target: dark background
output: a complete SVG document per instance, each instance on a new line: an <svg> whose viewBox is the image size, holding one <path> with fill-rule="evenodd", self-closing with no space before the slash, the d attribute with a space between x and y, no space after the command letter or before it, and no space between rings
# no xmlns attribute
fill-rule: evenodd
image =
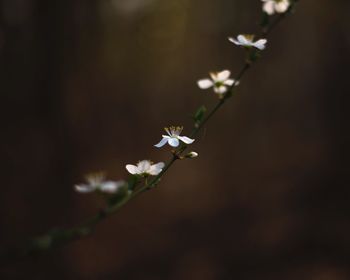
<svg viewBox="0 0 350 280"><path fill-rule="evenodd" d="M117 215L99 225L94 234L42 257L28 259L2 268L1 279L88 279L177 280L198 279L345 280L350 278L349 132L348 120L350 44L350 1L300 1L297 11L274 30L262 58L243 79L237 95L214 117L192 147L201 155L198 159L178 162L163 179L159 188L145 194L129 204ZM73 185L83 180L84 173L106 169L111 179L127 178L124 165L146 159L167 161L169 149L158 150L151 146L158 142L164 126L175 124L185 125L185 135L192 127L190 115L201 103L211 107L217 101L211 91L204 92L197 88L196 80L207 76L209 70L231 69L234 74L242 67L244 52L227 41L227 36L257 32L261 13L261 1L205 0L0 0L0 30L1 198L1 248L9 248L54 227L72 226L96 212L103 204L96 195L82 195L74 192Z"/></svg>

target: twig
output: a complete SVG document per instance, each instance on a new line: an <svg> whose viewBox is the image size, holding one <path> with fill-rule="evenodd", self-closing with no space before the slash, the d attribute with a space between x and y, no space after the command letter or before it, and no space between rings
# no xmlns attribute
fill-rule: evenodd
<svg viewBox="0 0 350 280"><path fill-rule="evenodd" d="M162 171L150 181L146 181L144 185L140 187L129 195L118 201L117 203L109 205L84 222L76 226L69 229L58 230L54 230L33 240L30 245L18 250L5 253L0 258L2 265L11 262L22 259L29 256L42 254L52 249L65 245L70 242L81 238L91 234L96 225L121 209L125 205L140 194L156 186L164 175L177 160L180 159L183 154L187 149L187 145L183 144L178 149L174 151L172 158L166 163ZM238 73L235 78L235 83L203 119L195 125L189 137L195 137L203 127L232 96L235 89L236 81L240 81L246 73L255 62L257 58L255 49L252 49L247 52L247 59L241 70ZM263 27L262 33L266 38L271 32L294 8L296 2L295 0L287 12L276 17L274 21L267 26Z"/></svg>

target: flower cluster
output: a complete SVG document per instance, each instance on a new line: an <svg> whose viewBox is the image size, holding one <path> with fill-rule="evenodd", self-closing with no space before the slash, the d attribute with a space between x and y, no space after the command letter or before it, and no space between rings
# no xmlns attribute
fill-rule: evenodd
<svg viewBox="0 0 350 280"><path fill-rule="evenodd" d="M246 71L260 56L260 52L266 48L267 39L261 39L254 41L254 35L244 35L240 34L235 38L229 37L230 42L244 48L246 52L246 57L245 64L235 79L230 78L231 72L227 70L209 73L210 78L198 80L197 84L200 89L208 89L212 87L219 100L212 110L207 113L207 108L203 105L199 107L193 116L194 124L193 132L188 136L181 136L183 127L177 127L173 126L164 129L167 134L162 136L161 141L153 146L160 148L167 144L172 147L171 150L173 157L166 165L162 162L154 163L149 160L145 160L139 161L136 165L128 164L125 167L130 174L127 182L122 180L118 181L106 180L103 173L97 173L86 176L86 183L75 185L74 188L78 193L91 193L93 192L102 193L106 203L106 206L90 219L74 227L67 229L52 230L45 234L34 239L28 248L21 249L17 252L9 252L9 257L15 256L14 260L23 255L22 251L28 256L46 251L50 249L90 234L96 225L98 223L114 213L139 194L156 186L164 174L176 160L191 159L198 157L198 153L193 151L187 152L188 145L192 144L196 140L189 137L194 137L208 120L218 111L227 99L231 97L235 86L239 86L239 81ZM261 0L263 3L263 21L261 25L264 34L268 34L271 30L283 17L283 15L278 18L275 22L270 22L268 17L276 13L282 13L291 11L297 0ZM149 176L155 176L155 177L149 180Z"/></svg>
<svg viewBox="0 0 350 280"><path fill-rule="evenodd" d="M177 159L194 158L199 155L195 152L190 152L181 157L181 153L185 150L187 146L193 143L196 140L186 136L180 136L183 130L182 126L165 127L166 134L162 136L161 141L153 146L160 148L167 144L173 148L179 148L172 150ZM201 79L196 82L200 89L206 89L213 88L214 93L220 98L224 98L234 87L239 85L239 81L230 78L231 74L229 70L209 73L210 78ZM96 191L111 194L116 193L122 188L126 186L131 189L125 181L105 181L103 174L93 174L86 177L87 183L74 186L75 190L82 193L88 193ZM136 165L128 164L125 167L128 172L140 180L149 176L161 176L165 165L162 161L155 164L149 160L141 160ZM254 52L262 51L266 48L267 40L263 38L254 41L254 35L240 34L236 38L228 37L229 41L236 45L244 48L249 51L255 48ZM290 8L290 0L260 0L264 3L262 9L266 14L271 15L275 13L284 13ZM144 183L147 185L147 178Z"/></svg>
<svg viewBox="0 0 350 280"><path fill-rule="evenodd" d="M227 92L231 90L234 87L239 85L239 81L230 78L231 74L230 70L225 70L218 72L209 72L210 78L202 79L198 80L197 84L200 89L206 89L213 88L214 93L220 98L223 98ZM254 42L254 35L240 34L236 37L238 38L228 37L228 40L236 45L243 47L248 50L255 48L260 51L265 49L267 41L266 39L260 39Z"/></svg>
<svg viewBox="0 0 350 280"><path fill-rule="evenodd" d="M84 193L89 193L97 191L102 192L108 194L114 194L119 192L123 187L129 185L124 181L106 181L103 173L97 173L86 176L87 183L83 184L75 185L74 187L77 192ZM135 165L131 164L127 164L125 167L128 172L132 175L136 176L139 178L145 178L149 176L156 176L160 175L163 170L165 166L164 162L159 162L155 164L149 160L142 160ZM168 135L162 135L162 140L157 144L153 146L159 148L163 146L167 143L172 147L175 148L180 145L180 141L187 145L192 144L195 140L190 138L186 136L180 136L183 129L183 127L176 126L172 126L164 129ZM189 152L186 156L181 158L194 158L199 155L195 152Z"/></svg>

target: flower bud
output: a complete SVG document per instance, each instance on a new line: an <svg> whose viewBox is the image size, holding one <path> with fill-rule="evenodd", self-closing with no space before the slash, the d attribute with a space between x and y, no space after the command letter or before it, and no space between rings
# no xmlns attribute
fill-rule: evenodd
<svg viewBox="0 0 350 280"><path fill-rule="evenodd" d="M197 153L193 151L189 152L185 157L186 158L194 158L198 157L198 153Z"/></svg>

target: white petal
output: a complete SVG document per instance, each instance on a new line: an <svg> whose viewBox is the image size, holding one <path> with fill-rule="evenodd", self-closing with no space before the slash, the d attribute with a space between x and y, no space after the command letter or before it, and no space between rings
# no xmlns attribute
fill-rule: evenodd
<svg viewBox="0 0 350 280"><path fill-rule="evenodd" d="M223 93L227 92L227 87L225 86L221 86L219 87L215 87L214 89L215 93L221 94L225 94Z"/></svg>
<svg viewBox="0 0 350 280"><path fill-rule="evenodd" d="M228 79L231 74L232 73L228 70L223 70L225 71L222 71L217 74L218 78L218 81L222 82Z"/></svg>
<svg viewBox="0 0 350 280"><path fill-rule="evenodd" d="M238 35L237 39L238 39L239 42L243 45L249 46L251 45L251 41L247 40L247 38L243 35Z"/></svg>
<svg viewBox="0 0 350 280"><path fill-rule="evenodd" d="M255 47L261 50L265 49L266 47L267 40L265 39L261 39L259 40L254 43L254 47Z"/></svg>
<svg viewBox="0 0 350 280"><path fill-rule="evenodd" d="M140 173L144 173L148 171L151 165L150 161L148 160L142 160L144 161L140 161L137 165L137 167Z"/></svg>
<svg viewBox="0 0 350 280"><path fill-rule="evenodd" d="M232 79L226 79L228 80L224 81L224 84L228 86L231 86L236 82Z"/></svg>
<svg viewBox="0 0 350 280"><path fill-rule="evenodd" d="M289 2L287 1L281 1L283 2L276 3L275 6L275 10L279 13L283 13L287 11L289 7Z"/></svg>
<svg viewBox="0 0 350 280"><path fill-rule="evenodd" d="M168 139L168 144L173 147L178 147L179 145L179 140L176 138L172 138Z"/></svg>
<svg viewBox="0 0 350 280"><path fill-rule="evenodd" d="M199 88L203 89L207 89L213 86L215 84L209 79L201 79L203 80L199 80L197 83L199 87Z"/></svg>
<svg viewBox="0 0 350 280"><path fill-rule="evenodd" d="M229 37L228 40L236 45L240 45L242 44L235 39L231 37Z"/></svg>
<svg viewBox="0 0 350 280"><path fill-rule="evenodd" d="M168 139L167 138L163 136L162 140L157 144L153 146L155 146L155 147L159 148L163 146L167 143Z"/></svg>
<svg viewBox="0 0 350 280"><path fill-rule="evenodd" d="M80 184L82 185L75 185L74 187L77 192L83 193L87 193L92 192L96 190L96 186L92 185L84 184Z"/></svg>
<svg viewBox="0 0 350 280"><path fill-rule="evenodd" d="M127 164L129 165L126 165L126 168L129 173L133 175L138 174L139 174L139 170L138 170L137 166L131 164Z"/></svg>
<svg viewBox="0 0 350 280"><path fill-rule="evenodd" d="M179 136L178 139L187 144L192 144L195 140L185 136Z"/></svg>
<svg viewBox="0 0 350 280"><path fill-rule="evenodd" d="M165 165L163 162L160 162L156 164L153 164L150 168L148 172L149 174L155 176L159 174L161 172Z"/></svg>
<svg viewBox="0 0 350 280"><path fill-rule="evenodd" d="M118 186L116 182L112 181L105 181L107 182L103 182L99 188L102 192L109 193L115 193L117 190L119 186Z"/></svg>
<svg viewBox="0 0 350 280"><path fill-rule="evenodd" d="M263 11L265 12L269 15L273 15L275 12L275 2L273 1L265 1L267 2L263 4Z"/></svg>

